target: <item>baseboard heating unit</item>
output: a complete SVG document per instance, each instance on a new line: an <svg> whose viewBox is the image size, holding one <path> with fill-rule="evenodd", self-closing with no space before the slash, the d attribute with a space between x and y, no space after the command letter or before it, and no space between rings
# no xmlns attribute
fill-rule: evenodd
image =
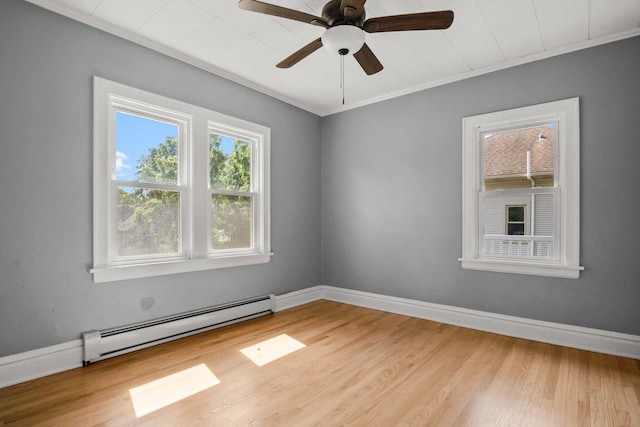
<svg viewBox="0 0 640 427"><path fill-rule="evenodd" d="M82 334L84 349L83 366L93 362L165 342L272 313L274 312L275 295L267 295L187 312L139 323L110 329L89 331Z"/></svg>

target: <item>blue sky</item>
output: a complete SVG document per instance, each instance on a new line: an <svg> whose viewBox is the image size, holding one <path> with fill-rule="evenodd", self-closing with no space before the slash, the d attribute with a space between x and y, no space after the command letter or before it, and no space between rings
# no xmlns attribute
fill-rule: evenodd
<svg viewBox="0 0 640 427"><path fill-rule="evenodd" d="M174 124L153 120L132 115L121 112L116 112L116 179L121 180L136 180L136 167L140 158L149 153L149 149L158 146L165 141L168 136L178 137L178 127ZM233 151L233 147L234 139L223 136L220 147L227 155Z"/></svg>
<svg viewBox="0 0 640 427"><path fill-rule="evenodd" d="M121 180L136 180L136 167L139 159L143 156L148 154L150 148L158 146L165 141L168 136L178 137L178 127L175 125L139 117L120 112L116 112L116 179Z"/></svg>

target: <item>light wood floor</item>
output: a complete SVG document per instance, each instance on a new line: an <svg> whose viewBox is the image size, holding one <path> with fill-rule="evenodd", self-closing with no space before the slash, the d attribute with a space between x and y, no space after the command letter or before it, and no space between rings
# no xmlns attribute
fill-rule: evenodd
<svg viewBox="0 0 640 427"><path fill-rule="evenodd" d="M400 425L433 426L640 426L640 361L610 356L518 339L326 301L318 301L265 317L205 333L0 390L0 425L46 425L251 426L396 426ZM134 411L130 389L204 364L220 382L186 398L138 418ZM303 348L263 366L254 365L240 350L284 333L304 344ZM177 392L189 385L189 380L170 387Z"/></svg>

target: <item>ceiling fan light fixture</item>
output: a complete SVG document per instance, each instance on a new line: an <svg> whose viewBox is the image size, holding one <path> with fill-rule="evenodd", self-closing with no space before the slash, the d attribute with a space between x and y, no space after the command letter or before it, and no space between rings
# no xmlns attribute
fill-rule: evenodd
<svg viewBox="0 0 640 427"><path fill-rule="evenodd" d="M321 38L323 46L328 49L331 53L337 53L343 56L345 48L347 52L353 54L359 51L365 43L365 32L358 27L351 25L339 25L327 29Z"/></svg>

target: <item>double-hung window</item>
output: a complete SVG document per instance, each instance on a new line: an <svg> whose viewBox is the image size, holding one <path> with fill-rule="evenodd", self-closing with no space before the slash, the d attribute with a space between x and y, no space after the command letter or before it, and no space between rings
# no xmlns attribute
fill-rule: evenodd
<svg viewBox="0 0 640 427"><path fill-rule="evenodd" d="M577 278L581 269L579 262L579 110L578 98L463 118L463 245L462 268L470 269Z"/></svg>
<svg viewBox="0 0 640 427"><path fill-rule="evenodd" d="M91 270L95 282L100 282L269 262L270 257L269 196L269 128L224 115L199 107L95 77L94 82L94 266Z"/></svg>
<svg viewBox="0 0 640 427"><path fill-rule="evenodd" d="M526 221L529 216L525 205L507 205L505 215L506 219L505 230L505 235L518 235L522 236L526 234L529 229Z"/></svg>

